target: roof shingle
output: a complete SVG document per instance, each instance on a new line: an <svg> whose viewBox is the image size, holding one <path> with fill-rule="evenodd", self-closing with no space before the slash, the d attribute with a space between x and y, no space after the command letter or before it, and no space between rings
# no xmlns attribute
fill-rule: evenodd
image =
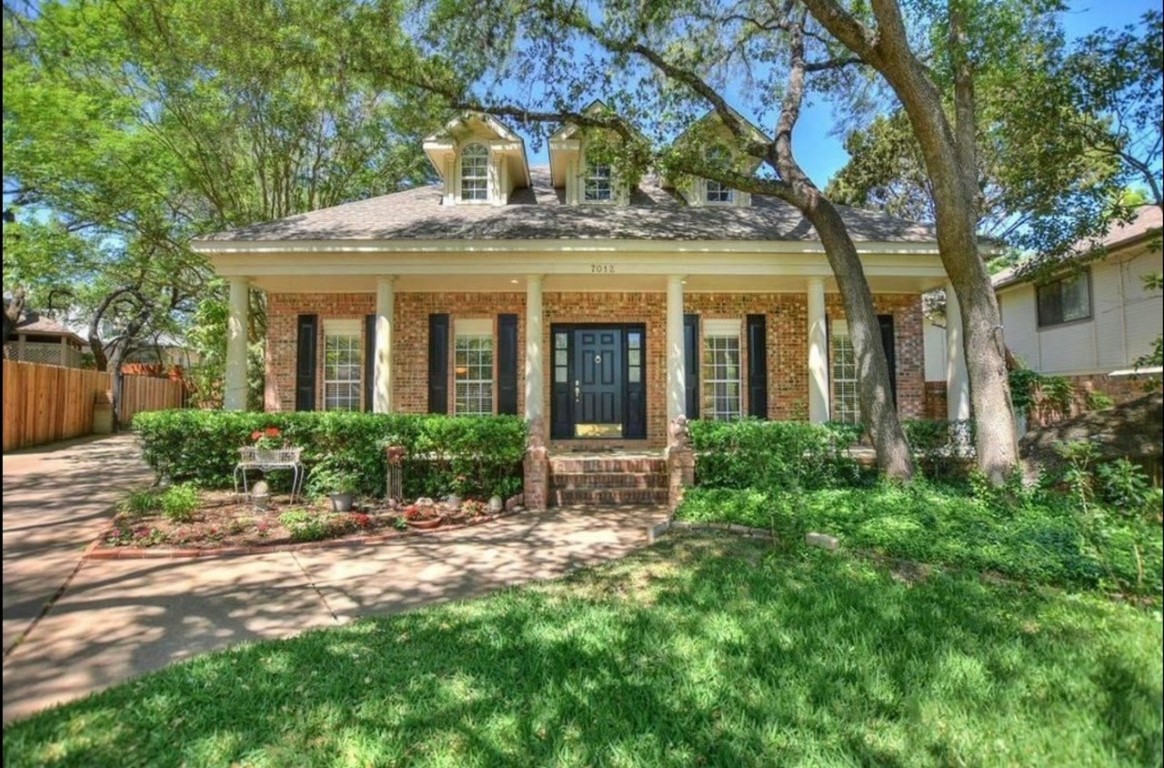
<svg viewBox="0 0 1164 768"><path fill-rule="evenodd" d="M799 211L784 201L754 195L752 207L687 206L676 194L645 178L633 192L629 206L565 205L563 192L550 186L549 168L531 167L532 187L515 190L507 205L441 205L441 188L430 185L205 236L203 242L370 240L565 240L588 239L682 241L687 240L818 241L816 232ZM933 227L879 213L850 208L839 209L854 241L872 242L933 243L936 239Z"/></svg>

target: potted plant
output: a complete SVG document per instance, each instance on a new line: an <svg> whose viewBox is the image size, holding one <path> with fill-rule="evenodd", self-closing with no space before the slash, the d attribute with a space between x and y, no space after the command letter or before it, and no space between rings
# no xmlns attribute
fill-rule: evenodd
<svg viewBox="0 0 1164 768"><path fill-rule="evenodd" d="M402 515L405 522L410 528L425 529L436 528L442 524L443 518L439 508L434 504L410 504L403 508Z"/></svg>
<svg viewBox="0 0 1164 768"><path fill-rule="evenodd" d="M321 464L311 473L311 484L317 491L327 495L331 501L333 510L337 512L347 512L352 509L354 493L359 489L360 479L358 473L346 468L329 464Z"/></svg>

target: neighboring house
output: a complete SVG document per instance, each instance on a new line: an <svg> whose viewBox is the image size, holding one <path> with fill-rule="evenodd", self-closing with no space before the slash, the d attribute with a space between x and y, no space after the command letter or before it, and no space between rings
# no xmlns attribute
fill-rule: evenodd
<svg viewBox="0 0 1164 768"><path fill-rule="evenodd" d="M549 168L528 167L524 141L493 117L467 113L424 141L424 148L442 182L209 236L193 243L231 285L231 324L245 329L248 286L267 292L266 409L275 410L345 409L402 412L523 414L551 450L587 447L662 447L674 417L857 420L857 371L840 298L817 234L797 210L782 202L695 179L677 190L648 176L631 188L612 167L588 159L586 133L568 126L549 140ZM925 412L921 293L946 284L932 228L870 211L841 211L862 256L889 356L898 411L908 419ZM232 336L227 377L227 408L245 404L245 338Z"/></svg>
<svg viewBox="0 0 1164 768"><path fill-rule="evenodd" d="M76 368L82 367L82 355L87 346L81 338L55 319L38 311L25 309L22 313L12 336L4 345L6 359Z"/></svg>
<svg viewBox="0 0 1164 768"><path fill-rule="evenodd" d="M1140 395L1135 360L1148 353L1162 330L1164 312L1160 290L1146 290L1141 277L1164 271L1161 248L1161 208L1144 205L1131 223L1114 227L1094 251L1078 247L1070 270L1048 277L1030 278L1012 269L996 275L993 282L999 299L1006 342L1013 355L1027 366L1043 374L1069 377L1081 393L1100 391L1120 401ZM1140 370L1138 374L1160 374L1159 366Z"/></svg>

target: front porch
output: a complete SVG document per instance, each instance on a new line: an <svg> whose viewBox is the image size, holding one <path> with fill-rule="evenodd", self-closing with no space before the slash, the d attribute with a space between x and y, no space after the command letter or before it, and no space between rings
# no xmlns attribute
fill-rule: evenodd
<svg viewBox="0 0 1164 768"><path fill-rule="evenodd" d="M661 448L667 444L667 424L677 417L799 419L816 422L854 417L855 379L843 359L846 332L840 298L827 274L791 275L786 261L766 274L542 275L336 275L328 278L282 275L231 277L230 360L227 372L227 408L243 406L247 294L251 287L266 289L268 306L266 410L356 409L383 412L520 413L553 450L594 447ZM928 265L921 277L870 277L891 363L898 408L904 417L919 418L926 412L919 290L936 283ZM751 272L766 272L754 263Z"/></svg>

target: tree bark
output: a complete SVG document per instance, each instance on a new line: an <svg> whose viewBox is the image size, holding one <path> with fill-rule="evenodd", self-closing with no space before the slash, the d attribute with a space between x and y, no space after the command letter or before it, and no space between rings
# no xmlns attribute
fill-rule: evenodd
<svg viewBox="0 0 1164 768"><path fill-rule="evenodd" d="M11 298L5 307L3 323L3 343L7 343L15 332L24 309L26 300L26 293L23 287L18 286L13 290Z"/></svg>
<svg viewBox="0 0 1164 768"><path fill-rule="evenodd" d="M875 35L832 0L804 0L811 13L837 39L883 75L901 101L918 140L933 187L939 254L961 305L965 353L973 413L978 469L998 486L1017 468L1018 448L1005 360L1005 349L997 301L986 267L978 252L976 226L977 168L961 166L965 151L944 110L941 95L923 65L910 49L906 30L896 0L872 0L873 12L878 24ZM962 99L973 96L963 85ZM968 131L963 121L961 133Z"/></svg>
<svg viewBox="0 0 1164 768"><path fill-rule="evenodd" d="M791 67L775 138L776 170L791 187L794 194L784 198L801 210L817 231L841 293L858 368L858 391L862 421L871 438L880 470L893 479L906 480L912 477L913 468L911 452L892 400L887 357L883 348L871 290L855 246L835 205L823 195L795 160L792 148L792 131L798 119L804 93L806 70L804 32L805 12L802 8L789 24Z"/></svg>

